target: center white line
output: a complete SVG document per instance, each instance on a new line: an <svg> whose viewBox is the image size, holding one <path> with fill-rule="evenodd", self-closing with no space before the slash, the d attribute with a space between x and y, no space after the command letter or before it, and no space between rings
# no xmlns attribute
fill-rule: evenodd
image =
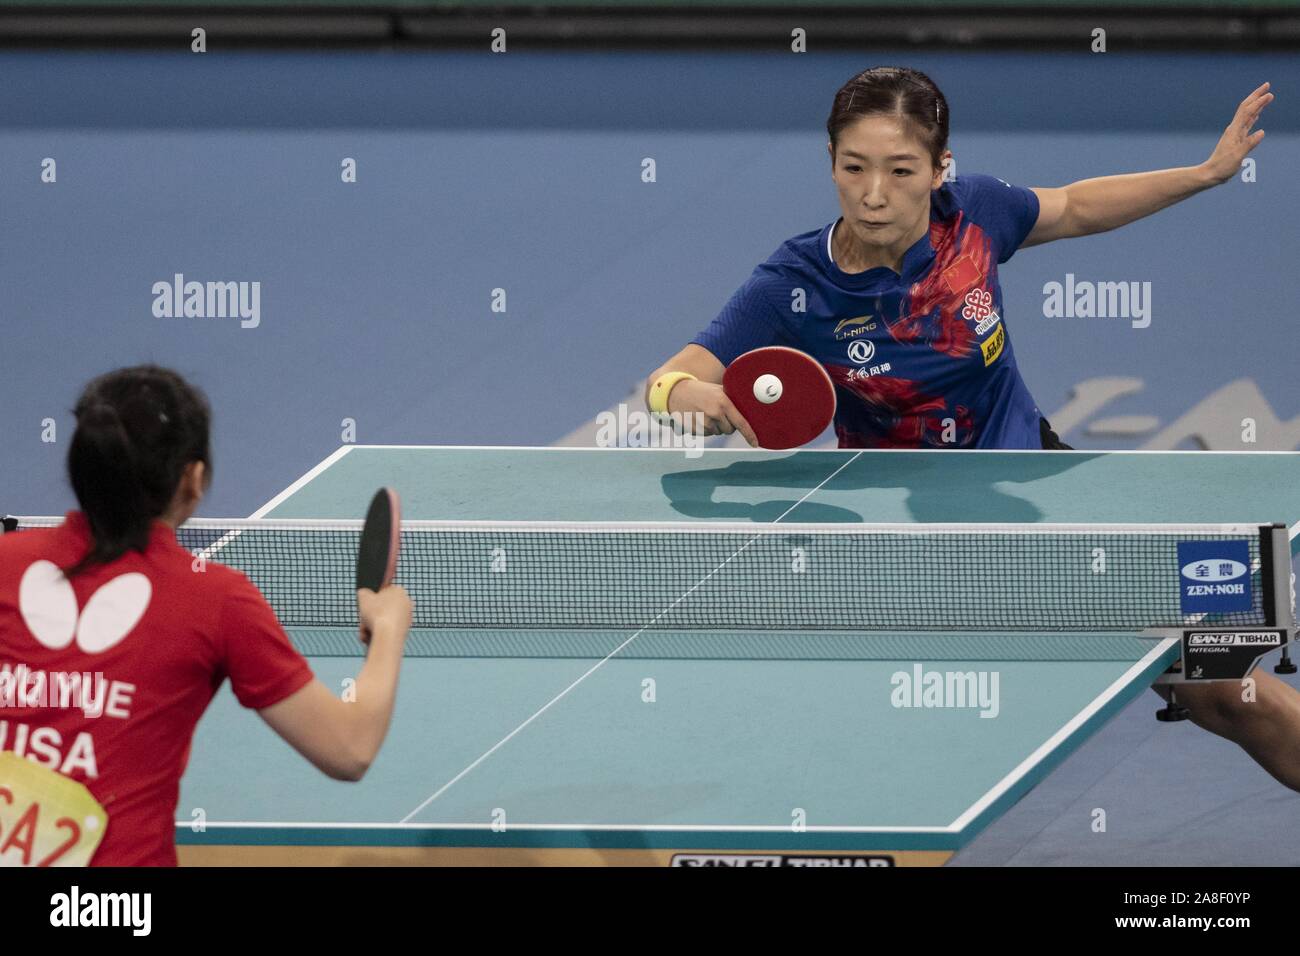
<svg viewBox="0 0 1300 956"><path fill-rule="evenodd" d="M594 665L499 741L438 789L399 822L405 824L467 775L609 661L725 567L765 533L760 531L740 548L680 596L604 658ZM859 452L850 458L766 527L777 524L822 488L845 468L864 453Z"/></svg>

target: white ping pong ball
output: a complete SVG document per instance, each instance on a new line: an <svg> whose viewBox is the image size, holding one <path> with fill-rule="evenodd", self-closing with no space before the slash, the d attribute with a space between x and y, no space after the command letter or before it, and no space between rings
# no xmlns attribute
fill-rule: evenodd
<svg viewBox="0 0 1300 956"><path fill-rule="evenodd" d="M783 387L780 378L770 373L759 376L755 381L753 388L756 399L763 404L771 404L780 399Z"/></svg>

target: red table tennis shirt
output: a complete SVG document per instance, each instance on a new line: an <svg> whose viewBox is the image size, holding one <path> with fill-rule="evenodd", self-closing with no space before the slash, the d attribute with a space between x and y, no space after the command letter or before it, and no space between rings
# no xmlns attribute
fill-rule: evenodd
<svg viewBox="0 0 1300 956"><path fill-rule="evenodd" d="M210 561L203 564L179 545L172 529L156 520L145 553L132 551L110 564L97 566L67 582L56 569L75 565L91 545L90 529L85 514L73 511L58 528L34 529L0 536L0 675L11 674L24 698L0 699L0 750L8 750L83 783L108 814L109 823L92 863L98 866L175 865L174 819L195 726L225 677L243 706L260 710L284 700L312 680L311 668L291 643L263 596L243 573ZM47 693L73 673L81 673L87 691L80 697Z"/></svg>

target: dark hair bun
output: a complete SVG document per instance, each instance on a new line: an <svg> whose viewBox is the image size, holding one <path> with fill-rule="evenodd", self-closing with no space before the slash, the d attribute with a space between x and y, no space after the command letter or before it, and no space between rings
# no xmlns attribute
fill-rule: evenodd
<svg viewBox="0 0 1300 956"><path fill-rule="evenodd" d="M68 457L69 478L95 538L91 551L68 573L69 577L93 565L114 561L130 550L142 551L147 547L150 524L168 509L187 464L201 460L211 474L210 436L210 410L205 396L173 371L152 365L121 369L96 378L86 386L74 409L77 424Z"/></svg>

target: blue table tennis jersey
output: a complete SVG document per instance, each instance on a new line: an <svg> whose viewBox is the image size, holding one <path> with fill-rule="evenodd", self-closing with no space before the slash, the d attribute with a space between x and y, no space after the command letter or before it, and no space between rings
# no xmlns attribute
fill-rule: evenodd
<svg viewBox="0 0 1300 956"><path fill-rule="evenodd" d="M834 425L841 447L1041 448L1040 413L1019 372L1003 315L997 265L1010 259L1037 221L1040 206L1034 192L987 175L963 175L931 192L930 230L904 254L901 275L884 266L849 275L833 262L831 239L840 222L790 238L753 272L709 326L694 339L726 365L745 352L763 346L784 345L800 349L819 360L835 382L838 404Z"/></svg>

